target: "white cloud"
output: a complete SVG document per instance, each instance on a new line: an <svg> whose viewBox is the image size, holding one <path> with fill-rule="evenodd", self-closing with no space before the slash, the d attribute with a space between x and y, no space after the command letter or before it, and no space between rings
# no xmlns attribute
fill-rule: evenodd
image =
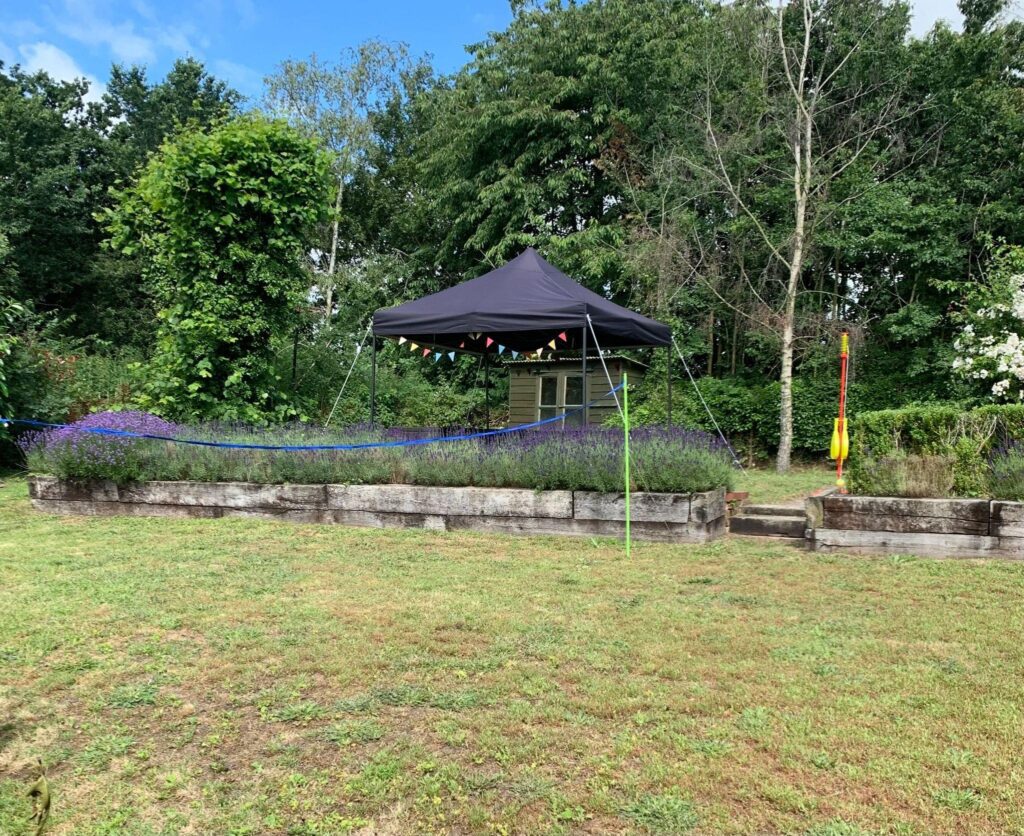
<svg viewBox="0 0 1024 836"><path fill-rule="evenodd" d="M225 59L220 59L213 62L213 70L215 75L226 80L240 92L246 95L252 95L260 91L263 80L263 74L248 66Z"/></svg>
<svg viewBox="0 0 1024 836"><path fill-rule="evenodd" d="M87 0L65 0L63 12L50 15L52 24L62 34L86 45L107 47L117 60L127 64L155 62L156 54L153 39L137 32L133 22L127 20L115 21L105 20L96 15L95 4Z"/></svg>
<svg viewBox="0 0 1024 836"><path fill-rule="evenodd" d="M36 22L25 19L0 23L0 30L11 37L16 40L24 40L41 36L44 30Z"/></svg>
<svg viewBox="0 0 1024 836"><path fill-rule="evenodd" d="M81 69L71 56L51 43L45 42L38 42L29 44L23 44L18 47L24 69L30 72L44 71L57 80L66 81L83 78L89 83L89 89L84 98L88 101L99 101L106 89L104 85Z"/></svg>

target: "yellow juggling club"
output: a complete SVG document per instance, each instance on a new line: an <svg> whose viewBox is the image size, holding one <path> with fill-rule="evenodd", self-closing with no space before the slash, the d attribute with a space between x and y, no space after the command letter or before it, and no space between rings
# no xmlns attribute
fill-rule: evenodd
<svg viewBox="0 0 1024 836"><path fill-rule="evenodd" d="M844 332L841 338L841 346L840 361L841 365L839 403L838 417L835 419L830 447L830 457L837 462L837 483L841 493L846 493L845 482L842 477L843 463L848 456L849 448L849 438L845 412L845 403L849 349L848 333Z"/></svg>

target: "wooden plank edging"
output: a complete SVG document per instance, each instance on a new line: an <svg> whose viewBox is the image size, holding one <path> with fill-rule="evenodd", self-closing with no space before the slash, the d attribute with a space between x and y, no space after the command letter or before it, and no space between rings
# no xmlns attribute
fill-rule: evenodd
<svg viewBox="0 0 1024 836"><path fill-rule="evenodd" d="M119 486L109 482L72 482L45 476L29 477L29 493L35 508L60 514L154 516L212 518L239 516L375 527L416 527L437 530L472 530L524 534L565 534L581 536L619 536L624 532L622 494L518 489L392 485L309 485L241 483L150 482ZM718 537L726 531L724 489L695 495L644 493L634 494L633 532L637 539L700 543Z"/></svg>

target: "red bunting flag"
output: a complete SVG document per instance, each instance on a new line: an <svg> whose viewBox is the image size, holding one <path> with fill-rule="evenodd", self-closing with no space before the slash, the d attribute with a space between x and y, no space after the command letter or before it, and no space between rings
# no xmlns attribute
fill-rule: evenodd
<svg viewBox="0 0 1024 836"><path fill-rule="evenodd" d="M567 336L565 332L562 332L557 335L559 339L560 339L564 342L567 342Z"/></svg>
<svg viewBox="0 0 1024 836"><path fill-rule="evenodd" d="M494 342L493 338L487 337L486 342L486 347L490 347Z"/></svg>
<svg viewBox="0 0 1024 836"><path fill-rule="evenodd" d="M460 349L464 349L465 345L465 344L464 340L463 342L460 342L459 347Z"/></svg>

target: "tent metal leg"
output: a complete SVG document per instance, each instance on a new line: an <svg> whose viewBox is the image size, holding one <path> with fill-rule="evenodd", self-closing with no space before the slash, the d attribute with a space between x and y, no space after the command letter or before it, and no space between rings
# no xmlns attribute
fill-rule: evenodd
<svg viewBox="0 0 1024 836"><path fill-rule="evenodd" d="M667 426L672 426L672 414L673 408L672 397L673 393L672 386L672 346L666 346L666 370L667 392Z"/></svg>
<svg viewBox="0 0 1024 836"><path fill-rule="evenodd" d="M376 336L371 336L371 355L372 359L371 368L371 393L370 416L370 423L371 427L375 425L376 417L376 388L377 366L377 347Z"/></svg>
<svg viewBox="0 0 1024 836"><path fill-rule="evenodd" d="M589 403L587 388L587 328L585 324L581 329L582 333L582 401L584 405ZM589 426L589 408L584 406L583 413L583 425L585 428Z"/></svg>
<svg viewBox="0 0 1024 836"><path fill-rule="evenodd" d="M489 358L485 350L482 360L484 367L485 408L485 429L490 430L490 400L489 377Z"/></svg>

